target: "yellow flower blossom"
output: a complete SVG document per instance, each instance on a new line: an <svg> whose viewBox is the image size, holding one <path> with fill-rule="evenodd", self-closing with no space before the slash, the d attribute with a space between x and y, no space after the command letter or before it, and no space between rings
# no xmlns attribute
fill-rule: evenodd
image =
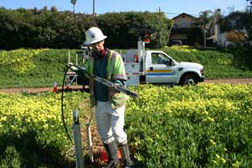
<svg viewBox="0 0 252 168"><path fill-rule="evenodd" d="M216 141L215 143L212 139L210 139L210 143L213 145L216 145Z"/></svg>

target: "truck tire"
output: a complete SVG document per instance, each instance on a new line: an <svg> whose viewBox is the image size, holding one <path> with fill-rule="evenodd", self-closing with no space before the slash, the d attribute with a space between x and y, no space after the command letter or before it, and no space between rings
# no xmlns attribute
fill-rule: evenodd
<svg viewBox="0 0 252 168"><path fill-rule="evenodd" d="M180 83L182 85L196 85L199 81L198 75L193 73L188 73L190 74L186 74L182 76Z"/></svg>

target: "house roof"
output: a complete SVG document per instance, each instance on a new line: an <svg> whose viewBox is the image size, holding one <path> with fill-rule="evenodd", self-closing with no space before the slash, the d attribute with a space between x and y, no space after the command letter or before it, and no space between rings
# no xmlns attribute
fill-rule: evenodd
<svg viewBox="0 0 252 168"><path fill-rule="evenodd" d="M241 12L237 11L235 12L231 12L227 17L226 15L226 19L231 20L239 20L242 14Z"/></svg>
<svg viewBox="0 0 252 168"><path fill-rule="evenodd" d="M181 16L185 15L194 19L195 19L197 18L189 14L185 13L182 13L172 18L173 20Z"/></svg>

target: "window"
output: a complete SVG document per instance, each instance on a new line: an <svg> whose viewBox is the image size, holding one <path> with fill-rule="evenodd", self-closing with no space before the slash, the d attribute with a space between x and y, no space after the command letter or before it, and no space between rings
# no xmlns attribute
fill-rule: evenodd
<svg viewBox="0 0 252 168"><path fill-rule="evenodd" d="M152 61L152 64L164 64L168 65L171 61L169 58L161 53L152 53L151 57Z"/></svg>
<svg viewBox="0 0 252 168"><path fill-rule="evenodd" d="M175 24L174 23L173 28L178 28L178 26L179 25Z"/></svg>
<svg viewBox="0 0 252 168"><path fill-rule="evenodd" d="M188 23L184 22L182 22L181 25L182 28L187 27L188 27Z"/></svg>
<svg viewBox="0 0 252 168"><path fill-rule="evenodd" d="M228 22L230 22L230 26L231 28L235 28L236 26L236 21L234 20L230 21Z"/></svg>

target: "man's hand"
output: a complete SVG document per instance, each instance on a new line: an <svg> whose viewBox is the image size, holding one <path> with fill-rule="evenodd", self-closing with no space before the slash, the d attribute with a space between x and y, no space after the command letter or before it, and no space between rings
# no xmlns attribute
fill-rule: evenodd
<svg viewBox="0 0 252 168"><path fill-rule="evenodd" d="M116 90L116 86L117 87L121 85L117 83L114 83L114 87L110 88L109 91L109 96L112 97L117 93L120 93Z"/></svg>
<svg viewBox="0 0 252 168"><path fill-rule="evenodd" d="M74 66L74 64L70 62L66 65L70 68L70 69L74 71L78 70L78 68Z"/></svg>

